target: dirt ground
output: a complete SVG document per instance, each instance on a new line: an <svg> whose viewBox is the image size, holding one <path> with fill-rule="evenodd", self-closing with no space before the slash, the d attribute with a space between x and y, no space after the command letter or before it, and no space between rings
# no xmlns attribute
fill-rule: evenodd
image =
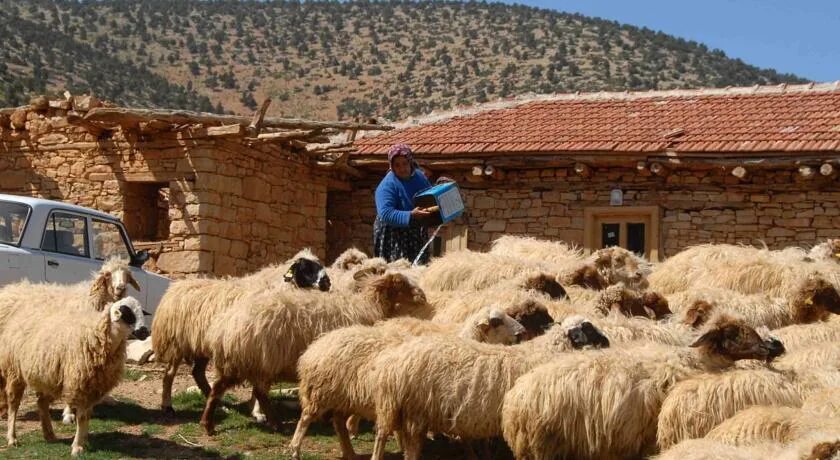
<svg viewBox="0 0 840 460"><path fill-rule="evenodd" d="M297 399L281 396L277 390L293 385L277 385L272 392L272 399L278 409L282 423L278 432L250 418L250 387L234 388L226 397L224 407L216 413L217 434L212 437L206 435L198 423L204 407L204 397L198 392L186 366L182 367L174 383L173 394L174 415L166 415L159 409L163 370L162 365L151 363L143 366L127 366L124 380L111 394L114 400L100 403L94 410L88 447L84 457L97 459L132 458L289 458L286 447L294 431L299 415ZM52 406L52 420L59 442L47 444L41 435L34 396L28 392L18 415L17 430L20 447L0 447L0 458L44 458L67 457L75 428L61 423L62 404L57 402ZM341 457L339 445L329 422L314 423L303 445L302 459L332 459ZM459 444L443 439L427 440L423 457L433 459L464 458L464 452ZM372 425L365 422L353 445L360 458L366 458L372 450L373 440ZM388 444L389 459L402 458L394 440ZM496 447L494 458L510 458L507 449ZM213 377L211 368L208 377Z"/></svg>

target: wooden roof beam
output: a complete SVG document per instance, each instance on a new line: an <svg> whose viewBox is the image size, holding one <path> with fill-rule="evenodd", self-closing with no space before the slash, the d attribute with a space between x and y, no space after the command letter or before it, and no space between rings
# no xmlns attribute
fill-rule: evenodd
<svg viewBox="0 0 840 460"><path fill-rule="evenodd" d="M92 122L117 123L122 125L133 124L154 119L165 121L173 124L190 123L196 123L213 125L237 123L249 127L254 117L237 116L174 110L122 108L105 108L101 107L90 110L85 116L86 120ZM383 131L392 130L394 126L336 121L318 121L289 118L265 117L261 126L265 128L310 129L325 129L329 128L359 130L378 130Z"/></svg>

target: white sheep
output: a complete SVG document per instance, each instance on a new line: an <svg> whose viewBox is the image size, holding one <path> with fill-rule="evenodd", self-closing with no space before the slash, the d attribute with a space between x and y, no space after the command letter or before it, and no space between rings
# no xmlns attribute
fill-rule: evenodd
<svg viewBox="0 0 840 460"><path fill-rule="evenodd" d="M536 238L508 235L504 235L493 241L490 253L529 260L554 264L565 264L571 261L582 262L585 258L583 250L573 245L560 241L541 240Z"/></svg>
<svg viewBox="0 0 840 460"><path fill-rule="evenodd" d="M427 303L423 291L402 274L386 274L370 282L360 294L341 292L328 293L284 290L272 290L243 297L230 308L216 317L207 332L207 340L217 375L200 422L208 434L214 434L213 413L225 391L231 386L246 381L254 385L254 393L272 425L277 423L267 404L267 393L271 384L279 380L295 381L298 358L317 337L326 332L342 327L358 324L371 324L382 319L399 316L430 317L433 313Z"/></svg>
<svg viewBox="0 0 840 460"><path fill-rule="evenodd" d="M614 312L629 317L637 316L657 320L671 315L668 301L661 295L652 291L640 292L626 287L622 281L599 292L591 303L591 309L602 317Z"/></svg>
<svg viewBox="0 0 840 460"><path fill-rule="evenodd" d="M128 262L118 258L107 259L97 272L93 273L90 280L68 285L53 283L34 283L23 281L0 288L0 332L3 329L10 315L25 312L38 315L42 310L44 305L57 306L70 310L85 311L102 311L106 305L125 297L129 286L139 291L140 287L132 275ZM75 419L70 407L66 406L63 412L63 423L71 424ZM7 407L5 395L0 391L0 413L5 413Z"/></svg>
<svg viewBox="0 0 840 460"><path fill-rule="evenodd" d="M751 328L728 317L719 317L690 348L648 344L626 349L614 348L602 351L564 355L522 376L505 396L502 414L504 437L516 457L538 459L556 458L603 459L636 457L651 452L656 440L656 418L663 400L675 383L702 372L717 371L731 367L736 360L748 358L768 359L776 355L772 345L766 342Z"/></svg>
<svg viewBox="0 0 840 460"><path fill-rule="evenodd" d="M649 262L618 246L597 250L583 261L571 261L565 264L553 264L494 254L469 251L458 251L434 260L422 274L421 285L425 290L479 290L530 272L549 272L558 274L558 281L563 285L580 285L596 289L620 282L634 288L644 288L647 284L646 276L650 271Z"/></svg>
<svg viewBox="0 0 840 460"><path fill-rule="evenodd" d="M584 317L569 317L560 325L553 327L543 335L525 343L506 347L472 342L454 337L419 337L384 351L377 356L372 365L371 381L376 381L375 405L376 409L377 433L372 459L383 459L386 440L391 432L401 432L403 447L406 459L419 459L423 438L428 431L456 436L463 440L475 440L498 436L501 432L501 406L504 395L519 377L536 366L556 358L563 352L591 346L600 347L609 345L608 339Z"/></svg>
<svg viewBox="0 0 840 460"><path fill-rule="evenodd" d="M298 363L298 373L300 380L300 398L302 413L290 445L293 458L299 458L301 444L309 425L327 413L333 413L333 422L345 458L356 458L345 424L356 425L345 418L352 415L374 420L375 410L373 394L376 388L369 375L373 359L384 350L402 343L408 337L425 335L456 334L464 339L487 343L508 344L515 343L525 329L509 316L494 308L486 308L467 319L463 325L434 323L413 318L397 318L378 323L373 326L355 326L336 330L319 337L301 356Z"/></svg>
<svg viewBox="0 0 840 460"><path fill-rule="evenodd" d="M669 296L669 303L675 311L680 311L684 322L696 325L702 324L702 316L717 311L732 313L740 317L748 324L753 327L765 326L774 329L798 323L811 323L828 319L832 316L840 313L840 296L834 286L817 274L799 280L795 288L781 297L775 297L765 294L746 294L728 289L716 288L696 288ZM697 313L698 304L704 310L702 315Z"/></svg>
<svg viewBox="0 0 840 460"><path fill-rule="evenodd" d="M666 295L688 290L693 287L717 287L735 290L747 294L762 293L776 297L783 297L788 293L805 277L815 272L820 272L830 277L832 284L838 285L837 274L838 266L836 257L814 259L804 250L797 248L788 248L776 251L745 246L725 245L701 245L688 248L659 264L649 278L651 288ZM815 248L814 253L822 254L828 251ZM833 246L836 242L826 242L826 246Z"/></svg>
<svg viewBox="0 0 840 460"><path fill-rule="evenodd" d="M330 284L328 276L314 255L308 250L303 250L284 263L268 266L250 275L238 278L203 278L179 280L172 282L161 300L152 323L152 343L156 361L166 365L163 381L161 408L167 412L173 412L171 400L172 386L180 364L184 361L192 362L192 375L203 394L209 396L210 386L206 377L206 368L212 355L205 335L212 321L242 296L272 288L285 289L292 287L316 287L322 289ZM253 414L261 421L263 417L257 405Z"/></svg>
<svg viewBox="0 0 840 460"><path fill-rule="evenodd" d="M336 258L330 268L334 270L346 271L362 263L369 258L369 256L355 247L353 247L346 250Z"/></svg>
<svg viewBox="0 0 840 460"><path fill-rule="evenodd" d="M148 330L144 325L143 311L137 299L129 297L114 302L103 311L71 311L64 309L46 309L36 316L17 314L10 318L6 329L0 332L0 375L8 400L8 443L12 446L17 445L15 422L21 399L26 388L30 387L38 397L38 408L44 439L54 441L55 437L49 415L50 402L62 397L77 411L77 427L71 450L71 455L76 456L84 451L93 406L117 385L122 376L128 335L133 333L139 340L148 337Z"/></svg>
<svg viewBox="0 0 840 460"><path fill-rule="evenodd" d="M704 438L710 440L738 446L745 445L751 445L763 442L777 442L785 444L792 442L814 432L823 432L835 436L840 436L840 418L827 417L801 409L788 407L754 406L741 411L724 421L709 432Z"/></svg>
<svg viewBox="0 0 840 460"><path fill-rule="evenodd" d="M785 344L785 347L791 350L802 348L825 343L840 342L840 315L833 315L827 321L808 324L798 324L776 329L772 331L773 335Z"/></svg>

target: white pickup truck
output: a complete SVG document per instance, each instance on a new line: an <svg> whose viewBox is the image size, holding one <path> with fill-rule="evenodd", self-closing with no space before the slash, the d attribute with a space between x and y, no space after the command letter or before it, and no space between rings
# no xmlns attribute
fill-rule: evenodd
<svg viewBox="0 0 840 460"><path fill-rule="evenodd" d="M140 300L147 312L154 312L169 284L169 279L140 268L149 256L147 251L135 251L120 220L97 210L60 202L28 197L0 194L0 286L25 279L35 282L52 282L62 284L75 283L92 278L92 272L98 271L104 260L115 255L129 260L133 276L140 286L139 292L130 286L128 294Z"/></svg>

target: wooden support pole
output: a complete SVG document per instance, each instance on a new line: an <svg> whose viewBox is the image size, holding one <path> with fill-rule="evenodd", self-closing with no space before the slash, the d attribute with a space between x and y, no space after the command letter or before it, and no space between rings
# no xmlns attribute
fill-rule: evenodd
<svg viewBox="0 0 840 460"><path fill-rule="evenodd" d="M748 176L748 172L747 169L742 166L738 166L734 168L733 168L731 172L731 174L741 180L746 180Z"/></svg>
<svg viewBox="0 0 840 460"><path fill-rule="evenodd" d="M833 175L835 171L833 165L829 163L825 163L820 166L820 174L823 176L831 176Z"/></svg>
<svg viewBox="0 0 840 460"><path fill-rule="evenodd" d="M659 176L664 177L668 176L669 172L668 168L667 168L660 163L656 162L655 162L650 165L650 171L654 174Z"/></svg>
<svg viewBox="0 0 840 460"><path fill-rule="evenodd" d="M590 177L591 175L591 168L585 164L581 163L576 163L574 166L574 170L576 174L582 177Z"/></svg>
<svg viewBox="0 0 840 460"><path fill-rule="evenodd" d="M347 136L345 142L349 143L353 143L355 140L357 133L358 130L353 129L348 131Z"/></svg>
<svg viewBox="0 0 840 460"><path fill-rule="evenodd" d="M814 168L810 166L806 165L801 165L798 169L800 176L806 179L810 179L814 177L816 172Z"/></svg>
<svg viewBox="0 0 840 460"><path fill-rule="evenodd" d="M271 102L271 98L266 98L261 105L258 111L254 115L247 129L248 134L253 137L258 136L262 128L265 115L269 106Z"/></svg>

